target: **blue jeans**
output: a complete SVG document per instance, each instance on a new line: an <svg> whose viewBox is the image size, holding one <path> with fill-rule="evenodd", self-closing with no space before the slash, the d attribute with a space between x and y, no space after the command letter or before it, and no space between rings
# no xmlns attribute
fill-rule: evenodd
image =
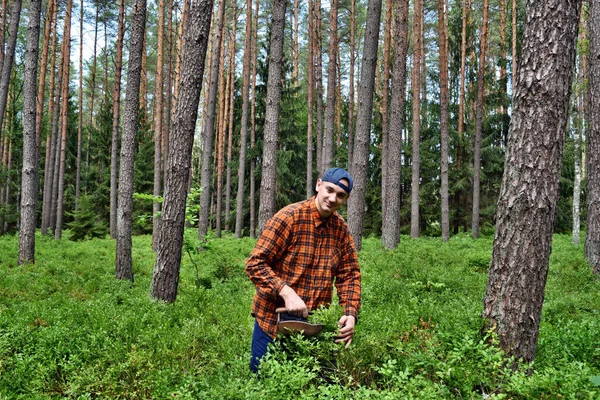
<svg viewBox="0 0 600 400"><path fill-rule="evenodd" d="M273 342L273 339L261 329L256 320L255 321L254 328L252 338L250 368L251 372L257 373L259 365L261 360L267 353L269 344Z"/></svg>

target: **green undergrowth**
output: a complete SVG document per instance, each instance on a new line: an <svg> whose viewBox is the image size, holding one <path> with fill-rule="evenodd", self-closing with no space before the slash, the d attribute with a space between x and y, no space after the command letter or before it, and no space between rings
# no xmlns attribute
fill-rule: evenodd
<svg viewBox="0 0 600 400"><path fill-rule="evenodd" d="M208 238L200 251L184 252L177 300L173 305L153 301L149 296L154 259L150 236L136 236L133 241L134 283L114 279L115 241L106 238L75 242L37 236L36 264L17 266L18 237L0 237L0 399L98 398L109 399L435 399L591 399L600 398L600 295L600 280L594 278L583 257L583 247L571 245L569 236L555 235L536 361L515 371L506 368L508 360L494 344L498 340L491 334L481 335L481 314L493 239L456 236L443 244L439 239L403 237L397 249L386 252L377 239L366 239L359 257L363 278L363 304L354 341L347 350L334 343L334 332L341 308L337 305L314 312L313 321L326 324L323 333L314 338L292 337L282 343L263 361L259 378L249 372L248 363L253 322L250 309L254 289L244 272L244 263L254 244L253 239Z"/></svg>

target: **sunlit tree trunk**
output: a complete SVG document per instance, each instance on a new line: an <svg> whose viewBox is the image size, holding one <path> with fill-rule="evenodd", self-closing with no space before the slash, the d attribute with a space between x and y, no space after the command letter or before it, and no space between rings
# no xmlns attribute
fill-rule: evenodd
<svg viewBox="0 0 600 400"><path fill-rule="evenodd" d="M79 28L80 33L79 38L80 42L79 49L79 69L78 73L79 77L78 98L78 124L77 143L76 166L75 210L79 208L79 207L81 176L81 156L82 146L83 124L83 41L84 19L84 0L81 0L80 5L80 13L79 17L80 21Z"/></svg>
<svg viewBox="0 0 600 400"><path fill-rule="evenodd" d="M56 1L50 1L53 8L53 12L48 11L45 31L48 29L48 20L50 20L49 35L52 36L51 52L50 81L49 86L48 115L51 119L46 139L42 201L42 214L41 233L46 235L49 227L52 189L53 157L51 153L54 147L53 138L53 126L52 121L54 112L55 74L55 66L57 45L56 22L58 12L55 10ZM41 84L45 78L45 72L44 57L42 57L42 70L40 73L40 83L38 87L38 96L36 116L36 129L40 132L42 123L44 96L44 85ZM41 133L38 133L37 136L41 137Z"/></svg>
<svg viewBox="0 0 600 400"><path fill-rule="evenodd" d="M313 26L314 28L314 53L316 57L316 72L315 76L316 82L316 145L317 173L320 177L324 171L322 163L323 157L322 158L323 150L323 105L323 72L322 58L321 13L321 0L315 0L315 22Z"/></svg>
<svg viewBox="0 0 600 400"><path fill-rule="evenodd" d="M213 0L198 0L191 3L190 14L186 19L185 35L183 44L180 88L178 102L176 108L171 142L167 159L162 221L151 287L151 297L168 302L175 302L177 294L183 238L189 171L191 164L192 149L199 102L201 92L212 12Z"/></svg>
<svg viewBox="0 0 600 400"><path fill-rule="evenodd" d="M354 78L355 72L356 42L356 0L351 0L350 11L350 19L349 23L350 37L349 50L350 54L349 77L349 88L348 117L348 169L350 170L352 165L354 141L354 111L355 95Z"/></svg>
<svg viewBox="0 0 600 400"><path fill-rule="evenodd" d="M334 132L337 80L336 76L337 70L338 34L337 24L338 12L338 0L332 0L330 7L329 30L330 34L329 49L329 60L327 76L327 91L325 115L325 128L323 136L322 151L322 171L325 171L333 166L334 148Z"/></svg>
<svg viewBox="0 0 600 400"><path fill-rule="evenodd" d="M62 228L64 212L64 192L67 144L68 126L69 87L70 65L70 40L71 22L72 0L67 0L65 15L64 26L62 55L63 61L62 75L61 100L61 134L60 161L58 171L58 188L56 212L55 238L60 239L62 236Z"/></svg>
<svg viewBox="0 0 600 400"><path fill-rule="evenodd" d="M589 9L589 36L590 40L589 61L589 113L589 119L587 133L586 168L587 190L587 204L586 235L584 249L585 256L593 270L596 274L600 274L600 4L596 1L591 1Z"/></svg>
<svg viewBox="0 0 600 400"><path fill-rule="evenodd" d="M256 95L257 43L258 22L259 10L259 0L256 0L254 19L253 24L254 24L252 40L252 91L251 114L251 129L250 136L251 143L250 145L251 149L255 149L255 142L256 114L255 110L256 102ZM249 236L252 238L256 238L256 197L255 193L256 191L255 166L256 160L253 156L250 161L250 232Z"/></svg>
<svg viewBox="0 0 600 400"><path fill-rule="evenodd" d="M449 220L448 179L448 153L449 131L448 123L449 119L448 69L448 50L447 50L445 14L444 0L438 0L438 28L439 54L440 88L440 124L441 146L441 162L440 160L441 184L440 192L441 198L441 219L442 241L448 241L449 237Z"/></svg>
<svg viewBox="0 0 600 400"><path fill-rule="evenodd" d="M152 243L155 251L160 227L160 204L156 197L161 197L162 159L163 121L163 82L164 60L164 35L165 13L165 0L158 0L158 7L157 46L157 57L155 82L154 109L154 170L153 193L155 199L153 202L153 219Z"/></svg>
<svg viewBox="0 0 600 400"><path fill-rule="evenodd" d="M230 54L231 52L229 70L231 85L230 84L229 103L229 112L228 135L227 154L226 177L226 182L225 187L226 191L225 200L225 230L230 232L230 226L229 222L230 218L231 191L232 157L233 138L234 128L234 99L235 77L235 59L236 49L235 45L236 41L237 13L237 8L234 1L233 8L233 15L234 15L232 31L232 37L230 45Z"/></svg>
<svg viewBox="0 0 600 400"><path fill-rule="evenodd" d="M313 131L314 121L314 87L315 83L314 42L314 21L313 0L308 0L308 44L307 48L308 52L307 73L307 158L306 183L306 197L307 199L311 197L313 193L313 169L314 165L313 139L314 135Z"/></svg>
<svg viewBox="0 0 600 400"><path fill-rule="evenodd" d="M465 86L466 64L467 23L468 19L467 14L467 5L469 0L461 0L462 6L462 19L461 42L461 58L459 91L458 118L458 124L457 129L458 133L458 137L455 154L455 168L456 172L460 177L462 158L462 143L464 135L465 97ZM458 233L459 227L461 223L461 193L460 189L456 188L454 198L454 202L456 209L454 224L454 233Z"/></svg>
<svg viewBox="0 0 600 400"><path fill-rule="evenodd" d="M222 221L223 189L224 155L226 124L226 115L228 114L229 98L230 75L228 73L226 78L225 73L227 69L225 65L225 55L227 51L225 44L221 53L220 66L220 70L219 99L219 115L217 127L217 131L218 135L215 152L216 162L214 163L217 167L215 181L216 191L215 208L216 212L215 223L215 227L216 237L220 238L222 235Z"/></svg>
<svg viewBox="0 0 600 400"><path fill-rule="evenodd" d="M95 10L94 37L92 55L92 66L90 72L90 85L89 116L86 154L86 183L89 170L89 157L90 151L91 135L92 129L89 129L93 126L94 118L94 107L96 91L97 58L98 33L99 17L99 4L95 4Z"/></svg>
<svg viewBox="0 0 600 400"><path fill-rule="evenodd" d="M574 156L574 172L572 216L573 220L572 233L572 242L575 246L580 244L581 230L581 193L582 171L582 151L583 135L585 123L585 105L587 101L586 93L589 89L587 82L588 77L587 58L587 54L578 51L579 55L580 65L578 69L578 76L577 80L576 91L573 97L574 101L573 111L577 110L575 119ZM580 17L579 36L578 43L588 43L587 32L587 15L582 8Z"/></svg>
<svg viewBox="0 0 600 400"><path fill-rule="evenodd" d="M488 17L489 4L488 0L484 0L483 5L483 19L481 28L480 47L477 81L476 129L474 145L473 176L473 192L472 215L472 234L475 238L479 238L480 203L481 144L483 126L484 100L485 68L485 63L487 47L487 39Z"/></svg>
<svg viewBox="0 0 600 400"><path fill-rule="evenodd" d="M236 238L242 237L244 215L243 210L245 194L244 193L244 185L245 181L248 128L250 93L250 85L251 81L250 76L250 62L252 54L252 0L246 0L246 18L244 50L244 55L242 91L242 110L240 134L240 147L238 173L238 183L236 199L236 211L235 234Z"/></svg>
<svg viewBox="0 0 600 400"><path fill-rule="evenodd" d="M25 69L23 79L24 83L23 92L23 159L21 183L21 198L20 217L21 221L19 235L19 251L18 264L35 263L35 243L38 165L37 159L38 147L36 140L36 91L41 12L42 0L30 0L29 9L29 18L25 59Z"/></svg>
<svg viewBox="0 0 600 400"><path fill-rule="evenodd" d="M203 131L202 165L201 176L201 185L203 189L200 200L200 210L198 237L201 241L208 232L209 224L210 202L211 192L210 188L211 182L211 161L213 150L213 141L215 133L215 114L217 99L217 91L219 84L220 54L223 50L223 33L225 9L225 5L224 0L220 0L218 7L217 21L212 39L211 66L208 95L208 100L205 105L206 109L206 119Z"/></svg>
<svg viewBox="0 0 600 400"><path fill-rule="evenodd" d="M392 26L392 0L386 0L385 22L383 52L383 81L381 105L381 170L382 182L387 182L388 175L389 139L389 96L390 74L390 62ZM386 184L382 184L381 191L382 203L381 201L382 221L386 219L386 214L387 210L385 203L387 197L385 192L389 189Z"/></svg>
<svg viewBox="0 0 600 400"><path fill-rule="evenodd" d="M47 66L51 41L51 36L55 11L56 0L50 0L48 3L48 10L46 16L42 49L42 53L40 61L39 82L37 89L36 114L36 122L35 120L37 151L37 160L40 161L41 136L44 104L46 80Z"/></svg>
<svg viewBox="0 0 600 400"><path fill-rule="evenodd" d="M496 213L496 225L492 257L484 303L483 319L487 320L488 328L498 334L499 343L508 355L527 362L533 361L536 352L540 322L558 200L563 150L567 120L581 0L567 1L550 0L543 2L529 1L523 39L522 50L503 178Z"/></svg>
<svg viewBox="0 0 600 400"><path fill-rule="evenodd" d="M299 67L298 69L299 63L299 0L294 0L294 20L293 33L294 31L293 44L294 49L293 56L293 68L294 84L297 88L298 84L299 74Z"/></svg>
<svg viewBox="0 0 600 400"><path fill-rule="evenodd" d="M117 230L115 276L118 279L134 280L132 261L132 215L135 142L140 106L140 86L146 19L146 0L135 0L131 18L130 51L129 55L123 121L123 130L120 156L117 210Z"/></svg>
<svg viewBox="0 0 600 400"><path fill-rule="evenodd" d="M389 249L396 248L400 240L401 179L401 170L402 132L404 128L404 110L406 87L406 59L408 48L408 16L409 0L394 1L395 27L394 59L390 111L390 119L387 166L389 172L383 185L389 187L386 191L386 197L383 202L386 208L386 216L382 222L382 235L381 239L384 246Z"/></svg>
<svg viewBox="0 0 600 400"><path fill-rule="evenodd" d="M421 0L415 0L414 10L413 35L413 41L414 53L413 57L412 86L413 118L412 125L413 129L412 152L411 208L411 232L410 237L415 238L419 236L420 229L419 210L420 167L420 115L421 111L420 106L421 76L421 17Z"/></svg>
<svg viewBox="0 0 600 400"><path fill-rule="evenodd" d="M261 233L268 219L272 217L275 213L277 154L280 103L282 82L284 31L287 0L274 0L272 4L272 21L268 79L267 84L265 118L264 129L262 174L260 193L258 224L259 235Z"/></svg>
<svg viewBox="0 0 600 400"><path fill-rule="evenodd" d="M4 117L7 105L7 101L9 93L9 88L11 76L13 68L15 52L15 48L17 41L18 29L21 13L22 0L15 0L11 12L11 17L9 25L9 35L6 47L6 51L2 67L0 79L0 133L3 129Z"/></svg>
<svg viewBox="0 0 600 400"><path fill-rule="evenodd" d="M116 51L114 78L112 120L111 157L110 200L110 234L112 238L116 238L117 206L118 190L117 192L118 172L119 130L120 110L121 82L123 45L124 31L124 16L125 0L120 0L119 7L118 34L117 32Z"/></svg>
<svg viewBox="0 0 600 400"><path fill-rule="evenodd" d="M47 159L48 173L47 185L48 189L47 212L47 229L54 229L56 217L56 203L58 172L58 164L57 164L60 142L58 139L59 125L61 89L62 83L62 68L63 64L59 59L57 38L58 34L56 22L53 40L53 46L54 52L52 63L50 89L51 97L49 103L49 113L52 119L50 130L50 155ZM56 61L59 63L57 75L54 73ZM41 231L45 234L44 226Z"/></svg>
<svg viewBox="0 0 600 400"><path fill-rule="evenodd" d="M516 89L517 73L518 62L517 55L517 4L517 0L512 0L512 95L514 99Z"/></svg>
<svg viewBox="0 0 600 400"><path fill-rule="evenodd" d="M365 209L365 200L366 196L370 138L373 103L379 36L382 0L373 0L368 3L362 66L359 93L359 105L357 114L352 171L354 182L353 190L348 204L349 228L354 240L356 248L359 252L362 244L362 232Z"/></svg>

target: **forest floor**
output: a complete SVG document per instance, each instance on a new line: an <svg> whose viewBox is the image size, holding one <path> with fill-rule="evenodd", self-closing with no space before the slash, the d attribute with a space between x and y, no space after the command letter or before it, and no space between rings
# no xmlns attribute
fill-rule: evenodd
<svg viewBox="0 0 600 400"><path fill-rule="evenodd" d="M202 252L184 252L177 301L171 305L153 301L149 295L154 259L149 235L133 238L134 283L114 279L115 242L107 238L76 242L37 236L35 265L17 266L18 236L0 236L0 399L91 398L150 399L182 398L189 399L443 399L551 399L555 398L600 399L600 279L593 276L583 256L583 245L572 246L570 236L556 234L554 239L535 364L512 370L506 366L510 363L496 346L497 336L481 333L483 300L492 248L492 237L475 240L466 235L456 235L446 243L437 238L402 239L396 250L385 251L377 238L365 238L359 258L363 280L362 307L354 341L347 351L332 341L340 309L338 305L318 311L311 318L326 325L323 333L312 339L297 337L288 341L285 351L274 352L262 365L260 380L248 370L253 322L250 310L254 287L244 273L245 260L255 243L253 239L210 238Z"/></svg>

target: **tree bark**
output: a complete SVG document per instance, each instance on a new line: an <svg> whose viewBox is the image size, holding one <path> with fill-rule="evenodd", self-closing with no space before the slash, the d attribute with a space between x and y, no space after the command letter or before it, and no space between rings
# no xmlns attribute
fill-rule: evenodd
<svg viewBox="0 0 600 400"><path fill-rule="evenodd" d="M42 53L40 61L41 63L40 67L39 80L37 91L36 114L36 119L35 123L36 131L37 155L38 163L40 159L41 136L43 111L45 92L48 55L50 46L52 29L55 11L56 0L52 0L48 2L48 10L46 16L44 34Z"/></svg>
<svg viewBox="0 0 600 400"><path fill-rule="evenodd" d="M348 168L351 169L353 157L354 137L353 135L354 131L354 114L355 92L354 80L355 70L355 63L356 45L355 41L356 33L356 0L351 0L349 28L350 30L350 46L349 50L350 54L349 77L349 91L348 114Z"/></svg>
<svg viewBox="0 0 600 400"><path fill-rule="evenodd" d="M53 136L54 130L52 121L50 124L50 132L47 132L44 167L44 175L42 199L42 214L41 233L46 236L50 223L50 213L53 177L53 158L52 151L55 145ZM55 11L52 16L47 15L47 18L52 18L50 30L52 37L52 43L49 91L48 110L49 117L53 119L54 113L55 74L55 69L57 42L56 22L57 12ZM41 84L43 78L45 74L40 74L40 85L38 88L38 98L36 118L40 123L39 127L36 120L36 129L41 131L41 124L42 118L44 89ZM55 0L50 3L55 4ZM42 70L44 66L42 62Z"/></svg>
<svg viewBox="0 0 600 400"><path fill-rule="evenodd" d="M262 231L268 219L272 217L275 213L277 154L280 103L282 82L283 56L285 17L287 0L274 0L272 6L272 18L271 39L269 57L269 67L267 85L265 118L264 129L262 174L260 193L258 224L259 236Z"/></svg>
<svg viewBox="0 0 600 400"><path fill-rule="evenodd" d="M65 15L64 26L62 55L63 61L62 75L61 100L61 136L60 159L58 171L58 189L56 207L56 211L55 238L59 240L62 236L62 228L64 212L64 186L65 180L66 158L68 127L69 86L70 66L70 40L71 22L72 0L67 0Z"/></svg>
<svg viewBox="0 0 600 400"><path fill-rule="evenodd" d="M322 145L323 141L323 75L322 55L321 18L321 0L315 0L315 18L316 20L314 26L314 51L316 58L316 72L315 76L317 93L316 94L316 148L317 170L317 175L320 176L324 173L322 162L323 158L322 153L323 149Z"/></svg>
<svg viewBox="0 0 600 400"><path fill-rule="evenodd" d="M404 128L404 110L406 87L406 59L408 48L408 16L409 0L395 1L395 37L392 84L392 91L390 109L391 114L390 119L388 150L388 171L387 178L384 182L384 186L387 186L386 195L384 202L386 210L385 217L382 222L382 244L389 249L396 248L400 240L401 176L402 132Z"/></svg>
<svg viewBox="0 0 600 400"><path fill-rule="evenodd" d="M308 40L307 87L307 159L306 182L306 197L307 199L311 197L314 189L313 184L313 166L314 162L313 157L313 137L314 115L314 95L315 75L314 38L314 21L313 0L308 0Z"/></svg>
<svg viewBox="0 0 600 400"><path fill-rule="evenodd" d="M38 58L40 30L41 0L30 0L28 29L26 50L23 95L24 99L23 114L23 159L21 185L21 207L20 214L21 222L19 236L19 264L35 263L35 243L38 165L37 161L38 147L36 139L36 103L37 99L36 92Z"/></svg>
<svg viewBox="0 0 600 400"><path fill-rule="evenodd" d="M196 120L204 73L204 68L214 0L198 0L191 3L190 14L186 19L186 24L183 43L181 76L179 96L175 114L171 143L167 160L162 220L157 249L157 258L155 263L152 281L151 296L156 299L172 303L176 300L178 285L183 239L189 170L191 166L191 158Z"/></svg>
<svg viewBox="0 0 600 400"><path fill-rule="evenodd" d="M479 238L480 220L480 195L481 151L481 144L483 125L484 102L485 67L485 63L487 47L487 40L488 20L489 0L484 0L483 5L483 19L481 29L480 45L479 62L477 80L477 89L476 124L476 129L474 145L473 176L473 191L472 214L472 234L475 238Z"/></svg>
<svg viewBox="0 0 600 400"><path fill-rule="evenodd" d="M420 4L422 0L415 0L414 10L413 37L414 47L412 79L412 97L413 118L412 125L413 129L412 152L412 168L411 191L411 232L410 237L415 238L419 236L420 229L419 210L420 162L420 127L421 117L420 112L421 70L421 21L422 17L421 14L422 8Z"/></svg>
<svg viewBox="0 0 600 400"><path fill-rule="evenodd" d="M377 57L382 4L382 0L373 0L368 3L362 66L359 93L359 106L357 112L353 162L351 170L353 175L354 183L352 194L348 201L349 228L354 240L357 251L360 251L362 243L362 232L365 209L365 200L366 196L370 138L375 78L375 72L377 64Z"/></svg>
<svg viewBox="0 0 600 400"><path fill-rule="evenodd" d="M438 0L438 20L440 85L440 123L441 145L441 186L440 190L441 200L441 219L442 241L449 241L449 219L448 158L449 126L448 128L449 112L448 75L448 50L447 50L445 14L444 0Z"/></svg>
<svg viewBox="0 0 600 400"><path fill-rule="evenodd" d="M153 228L152 237L153 249L156 250L161 218L160 217L160 204L157 198L161 196L162 166L162 151L163 129L163 81L164 59L164 44L165 0L158 0L157 51L156 76L155 86L154 133L154 170L153 193L154 198L153 205Z"/></svg>
<svg viewBox="0 0 600 400"><path fill-rule="evenodd" d="M600 274L600 3L592 1L589 8L589 30L590 34L589 67L589 121L587 135L586 167L587 183L587 204L586 235L584 249L585 256L593 270L595 274Z"/></svg>
<svg viewBox="0 0 600 400"><path fill-rule="evenodd" d="M244 50L244 55L242 93L242 110L240 134L240 146L238 176L238 184L236 198L236 209L235 238L242 238L243 222L244 191L247 145L250 91L250 62L252 54L252 0L246 0L246 20Z"/></svg>
<svg viewBox="0 0 600 400"><path fill-rule="evenodd" d="M140 99L140 85L142 66L142 57L145 33L146 17L146 0L134 0L131 23L130 52L128 66L123 123L123 130L120 157L117 211L117 230L115 275L117 279L127 279L133 282L134 278L132 264L132 217L134 161L135 149L135 141L138 122Z"/></svg>
<svg viewBox="0 0 600 400"><path fill-rule="evenodd" d="M20 21L22 0L15 0L11 12L11 17L9 25L9 36L4 59L2 66L2 74L0 77L0 133L3 129L4 116L6 110L10 81L14 62L15 48L17 39L19 22Z"/></svg>
<svg viewBox="0 0 600 400"><path fill-rule="evenodd" d="M220 54L223 49L223 32L225 9L225 5L224 0L220 0L217 18L217 22L212 39L212 56L209 86L208 93L208 101L206 104L206 119L203 132L203 139L201 181L201 185L203 189L200 200L200 208L198 238L201 240L206 236L209 226L210 203L211 189L210 191L211 177L211 159L213 151L213 143L215 128L215 114L217 98L217 91L219 84Z"/></svg>
<svg viewBox="0 0 600 400"><path fill-rule="evenodd" d="M523 44L502 184L496 212L496 226L490 271L484 302L483 318L487 320L489 328L498 334L500 345L508 354L529 363L535 356L552 240L552 236L558 200L563 148L568 116L568 109L581 0L566 1L551 0L544 2L528 1Z"/></svg>
<svg viewBox="0 0 600 400"><path fill-rule="evenodd" d="M323 136L322 151L322 171L325 171L333 166L334 150L334 130L337 80L336 75L337 71L338 33L337 25L338 11L338 0L332 0L330 7L329 29L330 31L329 54L329 60L327 76L327 93L325 115L325 128Z"/></svg>
<svg viewBox="0 0 600 400"><path fill-rule="evenodd" d="M250 136L251 143L250 145L251 149L255 149L255 131L256 119L255 117L256 95L257 43L258 22L259 12L259 0L256 0L254 19L254 25L252 39L252 91L251 114L251 129ZM255 168L256 158L252 157L250 161L250 232L249 236L252 238L256 238L256 194L255 196L256 189Z"/></svg>
<svg viewBox="0 0 600 400"><path fill-rule="evenodd" d="M389 96L390 74L390 63L392 24L392 0L386 0L385 24L384 33L383 60L383 81L381 101L381 174L382 182L387 182L388 175L389 149ZM386 192L390 188L386 185L382 183L381 191L382 205L381 203L382 221L386 219L387 209L385 205L387 198Z"/></svg>
<svg viewBox="0 0 600 400"><path fill-rule="evenodd" d="M118 178L118 170L119 132L120 110L121 83L123 47L124 31L124 16L125 0L120 0L119 5L119 9L118 30L116 44L115 73L113 92L112 127L111 150L111 164L110 187L110 236L116 239L117 206L118 192L117 188Z"/></svg>
<svg viewBox="0 0 600 400"><path fill-rule="evenodd" d="M84 19L84 0L81 0L80 5L79 37L80 41L79 50L79 69L78 73L79 77L78 98L78 124L77 143L76 166L76 173L75 206L76 211L79 207L81 175L81 156L82 146L83 124L83 41Z"/></svg>
<svg viewBox="0 0 600 400"><path fill-rule="evenodd" d="M235 2L233 5L233 12L234 16L232 32L232 36L230 52L231 53L229 70L231 85L230 84L229 105L229 113L228 136L227 153L226 176L226 182L225 187L226 191L225 198L225 230L230 232L230 226L229 222L230 218L231 198L232 151L233 144L234 122L234 99L235 77L235 58L236 50L235 46L236 40L237 12Z"/></svg>

